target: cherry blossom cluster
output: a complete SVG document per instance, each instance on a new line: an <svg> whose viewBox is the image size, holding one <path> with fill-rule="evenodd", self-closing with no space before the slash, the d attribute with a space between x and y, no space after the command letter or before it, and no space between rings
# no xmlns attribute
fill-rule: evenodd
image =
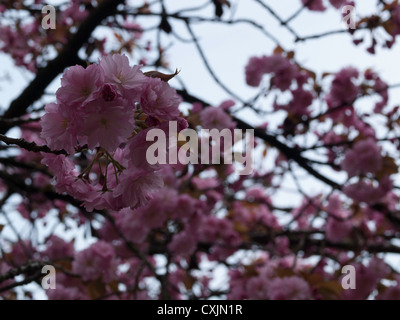
<svg viewBox="0 0 400 320"><path fill-rule="evenodd" d="M49 103L45 109L46 113L41 120L42 131L41 136L52 150L65 150L69 156L49 154L43 155L43 162L55 173L57 181L56 188L58 192L66 192L74 197L83 201L87 210L107 208L117 210L127 207L135 208L146 204L152 194L162 187L163 181L157 173L159 166L148 164L145 157L148 144L145 133L152 127L164 128L168 120L179 120L180 131L188 125L184 119L179 119L179 106L181 99L168 83L158 78L145 76L138 66L130 67L127 56L116 54L103 57L99 63L90 65L86 69L78 65L70 68L65 72L61 80L61 86L56 93L57 103ZM84 154L92 158L87 168L78 168L71 157L77 154Z"/></svg>
<svg viewBox="0 0 400 320"><path fill-rule="evenodd" d="M41 0L34 1L34 3L30 5L25 4L22 0L16 1L5 1L0 4L0 15L1 21L8 21L5 23L0 23L0 32L2 36L0 40L0 51L10 55L17 66L21 66L34 73L51 55L54 49L60 51L73 34L69 32L71 28L77 28L88 16L90 12L98 5L97 1L79 0L74 0L63 3L56 7L56 12L55 29L45 31L42 27L42 20L45 16L42 12L42 7L47 4ZM122 22L115 29L115 36L118 41L120 47L115 49L123 48L130 52L135 44L141 37L143 28L129 17L124 17ZM93 36L93 38L86 46L86 52L89 56L95 51L105 54L105 45L110 38ZM26 19L18 19L16 23L9 23L15 16L15 10L23 11L30 17Z"/></svg>

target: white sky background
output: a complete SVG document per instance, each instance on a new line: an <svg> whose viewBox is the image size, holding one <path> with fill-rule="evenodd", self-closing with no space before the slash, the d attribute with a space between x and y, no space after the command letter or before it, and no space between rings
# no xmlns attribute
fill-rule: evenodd
<svg viewBox="0 0 400 320"><path fill-rule="evenodd" d="M267 31L279 39L285 49L296 50L296 60L309 69L318 72L319 76L324 72L335 72L350 65L362 71L368 68L374 69L389 84L400 83L399 45L397 43L391 50L381 49L378 45L376 55L368 54L365 49L372 41L368 37L364 43L359 46L352 45L352 37L345 33L294 44L292 35L258 4L251 0L231 0L232 10L225 10L223 18L229 18L234 11L233 19L244 18L252 19L265 27ZM231 25L221 25L217 23L201 23L192 27L215 73L226 86L245 100L252 98L259 90L246 86L244 68L251 56L270 55L275 47L274 43L253 27L245 24ZM202 62L194 45L190 43L182 43L171 37L173 44L165 54L172 70L176 68L181 71L179 77L184 81L189 92L210 102L215 105L230 97L211 77ZM301 36L311 35L323 32L342 29L341 11L329 7L324 13L317 13L304 10L290 25ZM3 111L14 98L18 96L34 76L28 72L14 66L8 56L0 53L0 80L5 74L9 75L6 81L0 81L0 107ZM284 20L302 7L301 0L265 0ZM203 4L208 0L164 0L168 13L184 8ZM364 16L374 12L377 0L357 1L356 16ZM320 192L323 185L311 178L303 181L310 194ZM184 38L189 39L190 37L183 23L169 20L175 31ZM254 124L258 124L266 120L270 122L272 118L261 121L252 112L240 113L240 118ZM400 90L390 90L390 106L399 103ZM146 18L138 19L139 23L146 21L153 26L160 18ZM59 86L59 78L47 89L54 92ZM210 13L215 9L209 5L204 11L204 16L210 17ZM290 205L286 197L281 199L284 206ZM179 82L172 80L171 85L179 86ZM60 1L48 1L55 4ZM130 1L136 5L138 1ZM13 135L18 133L13 131Z"/></svg>

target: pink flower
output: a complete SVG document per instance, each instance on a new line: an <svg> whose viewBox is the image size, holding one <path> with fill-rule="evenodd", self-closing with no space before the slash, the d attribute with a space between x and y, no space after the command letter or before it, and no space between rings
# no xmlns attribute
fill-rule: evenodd
<svg viewBox="0 0 400 320"><path fill-rule="evenodd" d="M105 101L111 101L115 99L117 95L117 93L113 85L106 83L103 87L101 93L101 95Z"/></svg>
<svg viewBox="0 0 400 320"><path fill-rule="evenodd" d="M343 239L349 236L353 228L353 224L352 224L351 220L337 220L340 218L329 217L327 221L326 228L325 232L327 240L334 243L338 243L339 242Z"/></svg>
<svg viewBox="0 0 400 320"><path fill-rule="evenodd" d="M175 89L171 88L168 83L165 82L158 78L147 77L144 86L142 93L141 91L140 105L143 111L148 115L168 120L176 119L179 115L179 111L178 107L182 100L178 94L177 94Z"/></svg>
<svg viewBox="0 0 400 320"><path fill-rule="evenodd" d="M85 118L82 125L82 134L86 136L89 148L93 149L100 146L110 152L113 151L132 134L134 127L134 110L126 105L125 101L118 99L109 102L102 100L95 101L88 104L85 108L86 117Z"/></svg>
<svg viewBox="0 0 400 320"><path fill-rule="evenodd" d="M36 251L32 244L29 240L22 240L14 243L12 249L10 253L10 257L13 264L17 265L21 265L25 263L29 260L34 260L38 258L36 255Z"/></svg>
<svg viewBox="0 0 400 320"><path fill-rule="evenodd" d="M123 25L126 30L130 31L131 35L133 35L134 39L136 40L141 38L143 33L143 28L138 24L134 22L129 21L125 21Z"/></svg>
<svg viewBox="0 0 400 320"><path fill-rule="evenodd" d="M282 109L286 110L291 113L297 115L301 116L302 115L307 115L311 112L306 108L308 107L312 104L313 98L313 94L309 91L307 91L301 88L296 88L295 90L291 90L292 98L292 100L286 105L280 105L276 103L274 104L274 108L277 110Z"/></svg>
<svg viewBox="0 0 400 320"><path fill-rule="evenodd" d="M235 123L232 120L232 119L223 109L211 107L207 107L201 111L200 118L201 121L204 129L217 129L220 131L224 129L232 129L235 127Z"/></svg>
<svg viewBox="0 0 400 320"><path fill-rule="evenodd" d="M369 139L362 140L356 143L353 148L347 151L343 160L341 164L341 168L347 172L350 178L357 175L363 175L367 173L375 173L381 169L383 164L381 153L381 149L372 138L367 138Z"/></svg>
<svg viewBox="0 0 400 320"><path fill-rule="evenodd" d="M259 86L262 79L262 77L266 72L264 69L265 64L268 64L267 59L269 59L265 56L261 56L263 57L252 57L249 61L245 68L246 79L246 83L250 86L257 87Z"/></svg>
<svg viewBox="0 0 400 320"><path fill-rule="evenodd" d="M391 181L388 177L380 181L379 186L375 186L370 183L368 183L364 180L349 185L343 186L343 191L347 196L351 198L356 202L364 202L369 204L373 204L378 202L382 200L385 196L391 190L393 186Z"/></svg>
<svg viewBox="0 0 400 320"><path fill-rule="evenodd" d="M222 109L225 110L229 110L233 105L234 107L235 103L233 100L226 100L224 101L217 107Z"/></svg>
<svg viewBox="0 0 400 320"><path fill-rule="evenodd" d="M387 288L382 292L381 292L376 296L376 300L400 300L400 287L398 283L396 286L391 286Z"/></svg>
<svg viewBox="0 0 400 320"><path fill-rule="evenodd" d="M378 77L376 76L374 87L374 90L381 96L382 100L376 103L374 109L374 113L378 113L382 112L383 108L388 104L389 97L388 92L388 85Z"/></svg>
<svg viewBox="0 0 400 320"><path fill-rule="evenodd" d="M73 257L74 253L74 246L72 240L71 242L67 242L63 239L55 235L51 235L51 236L46 242L47 247L41 254L46 257L47 257L52 260L67 258Z"/></svg>
<svg viewBox="0 0 400 320"><path fill-rule="evenodd" d="M268 284L268 298L272 300L307 300L311 298L311 293L309 284L303 279L297 276L289 276L291 277L276 278L272 279Z"/></svg>
<svg viewBox="0 0 400 320"><path fill-rule="evenodd" d="M358 78L359 73L356 69L352 67L348 67L343 69L337 73L332 83L331 89L329 93L326 98L326 101L330 109L331 108L338 107L344 104L348 104L351 105L358 95L360 89L352 80ZM344 111L344 109L341 110Z"/></svg>
<svg viewBox="0 0 400 320"><path fill-rule="evenodd" d="M150 230L147 226L142 224L141 219L138 219L137 215L137 211L129 208L125 208L120 211L116 216L116 222L117 226L122 232L127 239L135 243L143 243Z"/></svg>
<svg viewBox="0 0 400 320"><path fill-rule="evenodd" d="M290 111L297 115L302 115L310 113L307 109L307 107L311 105L313 100L313 96L311 92L303 90L304 89L297 89L292 91L292 94L293 98L289 106L290 109L287 111Z"/></svg>
<svg viewBox="0 0 400 320"><path fill-rule="evenodd" d="M104 75L102 70L97 64L93 64L84 69L81 65L72 66L66 71L61 79L61 87L56 91L57 100L69 106L75 105L81 106L95 100L99 97L104 81Z"/></svg>
<svg viewBox="0 0 400 320"><path fill-rule="evenodd" d="M266 277L262 277L258 276L256 277L251 277L245 284L245 290L247 294L248 294L250 299L255 299L264 300L267 298L270 279Z"/></svg>
<svg viewBox="0 0 400 320"><path fill-rule="evenodd" d="M298 70L296 66L286 58L279 54L273 54L272 56L252 57L249 61L247 65L245 70L246 74L246 82L251 86L255 87L259 85L261 81L263 74L272 73L273 75L271 80L273 85L277 88L283 91L288 90L292 82L298 75Z"/></svg>
<svg viewBox="0 0 400 320"><path fill-rule="evenodd" d="M163 188L157 192L147 205L141 208L137 209L139 219L141 220L141 224L153 229L158 228L164 225L168 218L172 218L174 217L178 218L182 221L191 216L191 214L195 208L193 210L193 202L186 202L184 196L179 197L176 191L172 189L168 188ZM182 217L179 215L183 213ZM192 201L194 200L189 197Z"/></svg>
<svg viewBox="0 0 400 320"><path fill-rule="evenodd" d="M67 8L66 9L61 11L61 21L63 24L70 25L82 21L87 17L89 13L87 9L86 11L84 6L83 8L78 1L72 1L71 5Z"/></svg>
<svg viewBox="0 0 400 320"><path fill-rule="evenodd" d="M214 178L207 178L193 177L192 182L199 190L212 189L213 189L219 186L221 183L218 179Z"/></svg>
<svg viewBox="0 0 400 320"><path fill-rule="evenodd" d="M120 94L128 98L129 100L137 98L143 84L146 81L147 77L145 77L138 66L131 67L129 64L129 60L127 56L118 54L114 54L110 55L107 55L102 58L100 62L100 67L104 70L105 78L105 82L115 85L118 89Z"/></svg>
<svg viewBox="0 0 400 320"><path fill-rule="evenodd" d="M55 187L57 192L61 193L65 192L69 194L73 197L84 202L85 207L87 211L91 211L95 208L102 209L103 199L99 191L89 183L77 178L79 173L75 168L73 161L70 158L63 155L58 155L43 153L42 165L43 164L47 165L52 172L54 172L57 182Z"/></svg>
<svg viewBox="0 0 400 320"><path fill-rule="evenodd" d="M77 253L74 260L72 264L72 271L77 274L81 276L83 281L97 280L101 277L102 281L107 283L113 280L115 276L115 252L113 247L109 244L101 240L99 240L86 249Z"/></svg>
<svg viewBox="0 0 400 320"><path fill-rule="evenodd" d="M58 150L65 149L68 153L73 154L75 153L75 149L74 149L77 144L77 130L75 130L74 120L69 113L63 110L66 107L58 104L51 103L46 105L45 109L46 113L41 119L40 123L42 128L42 131L40 135L46 142L49 148L53 150Z"/></svg>
<svg viewBox="0 0 400 320"><path fill-rule="evenodd" d="M60 180L64 177L69 175L75 168L75 166L72 160L64 155L58 155L47 153L42 153L43 158L41 162L42 164L46 165L49 169L55 173L61 178Z"/></svg>
<svg viewBox="0 0 400 320"><path fill-rule="evenodd" d="M305 5L309 10L314 11L319 11L321 12L326 10L326 8L324 5L322 0L302 0L303 5Z"/></svg>
<svg viewBox="0 0 400 320"><path fill-rule="evenodd" d="M152 128L147 128L149 129L142 130L131 139L128 142L125 148L126 151L125 156L126 161L131 165L137 168L143 169L148 171L160 169L160 164L156 163L152 165L149 162L147 158L147 151L150 146L155 143L152 141L147 141L146 137L148 133ZM164 150L158 150L161 152L167 161L167 150L166 152L167 145L166 145ZM166 137L166 142L164 143L168 144L168 137ZM157 157L162 157L159 153Z"/></svg>
<svg viewBox="0 0 400 320"><path fill-rule="evenodd" d="M115 189L114 188L113 196L119 198L124 206L133 208L140 207L146 204L163 185L163 181L161 177L156 173L150 172L142 169L134 168L130 168L124 171L123 171L119 178L120 179L119 183Z"/></svg>
<svg viewBox="0 0 400 320"><path fill-rule="evenodd" d="M298 71L297 67L291 62L284 57L279 55L273 55L271 60L272 66L272 71L274 75L271 81L274 86L282 91L288 90L291 85L293 80L297 78Z"/></svg>
<svg viewBox="0 0 400 320"><path fill-rule="evenodd" d="M179 256L183 255L183 256L192 254L196 248L197 246L197 240L194 234L189 230L185 229L179 233L174 235L171 242L168 245L168 250L173 254Z"/></svg>
<svg viewBox="0 0 400 320"><path fill-rule="evenodd" d="M247 226L254 226L260 224L260 223L272 228L280 228L276 217L265 205L261 204L254 206L247 206L241 201L234 202L235 217L235 221L236 221Z"/></svg>

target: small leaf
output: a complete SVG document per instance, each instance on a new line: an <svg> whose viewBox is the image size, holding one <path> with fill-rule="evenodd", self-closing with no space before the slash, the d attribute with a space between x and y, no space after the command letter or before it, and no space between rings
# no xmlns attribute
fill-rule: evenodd
<svg viewBox="0 0 400 320"><path fill-rule="evenodd" d="M244 234L248 232L249 230L249 228L244 224L240 222L236 221L234 221L233 226L235 231L239 233L240 234Z"/></svg>
<svg viewBox="0 0 400 320"><path fill-rule="evenodd" d="M190 274L186 274L186 275L183 280L183 283L184 285L187 290L191 290L192 289L194 284L196 283L196 279L191 275Z"/></svg>
<svg viewBox="0 0 400 320"><path fill-rule="evenodd" d="M228 2L230 1L224 0L217 0L223 5L225 5L230 8L231 6L232 5Z"/></svg>
<svg viewBox="0 0 400 320"><path fill-rule="evenodd" d="M119 34L115 32L114 33L115 38L119 41L117 42L123 43L124 41L123 37Z"/></svg>
<svg viewBox="0 0 400 320"><path fill-rule="evenodd" d="M113 292L117 292L119 291L118 288L118 281L115 280L111 282L108 285L108 286Z"/></svg>
<svg viewBox="0 0 400 320"><path fill-rule="evenodd" d="M275 271L276 275L281 278L286 277L294 276L297 274L292 270L294 269L286 268L276 268Z"/></svg>
<svg viewBox="0 0 400 320"><path fill-rule="evenodd" d="M146 1L139 9L138 7L138 12L141 13L151 13L150 7L148 3Z"/></svg>
<svg viewBox="0 0 400 320"><path fill-rule="evenodd" d="M382 23L382 26L388 34L392 35L395 31L397 27L397 23L396 25L392 20L393 19L388 19Z"/></svg>
<svg viewBox="0 0 400 320"><path fill-rule="evenodd" d="M329 72L324 72L322 75L322 79L328 76L333 75L333 73Z"/></svg>
<svg viewBox="0 0 400 320"><path fill-rule="evenodd" d="M378 171L375 175L378 179L381 179L386 176L390 176L392 174L396 174L398 171L398 167L396 164L394 159L388 156L384 156L386 157L383 157L383 162L382 169Z"/></svg>
<svg viewBox="0 0 400 320"><path fill-rule="evenodd" d="M274 50L273 53L276 54L281 54L285 52L283 48L282 47L278 45Z"/></svg>
<svg viewBox="0 0 400 320"><path fill-rule="evenodd" d="M91 299L95 299L105 295L106 293L106 287L104 283L102 282L100 278L99 279L92 281L89 282L87 286L87 291L88 295Z"/></svg>
<svg viewBox="0 0 400 320"><path fill-rule="evenodd" d="M267 149L264 149L262 153L262 156L264 159L267 155Z"/></svg>
<svg viewBox="0 0 400 320"><path fill-rule="evenodd" d="M286 55L288 59L293 59L295 55L295 52L294 51L290 51L286 53L288 54Z"/></svg>
<svg viewBox="0 0 400 320"><path fill-rule="evenodd" d="M336 299L340 297L343 290L342 286L337 282L333 281L327 281L329 282L324 282L317 285L318 292L321 294L324 299Z"/></svg>
<svg viewBox="0 0 400 320"><path fill-rule="evenodd" d="M256 265L252 264L250 265L245 265L244 268L244 274L247 278L248 277L258 276L259 273L256 268Z"/></svg>
<svg viewBox="0 0 400 320"><path fill-rule="evenodd" d="M175 73L171 74L165 74L157 71L153 71L145 72L144 75L148 77L154 78L158 78L165 82L167 82L174 77L180 72L176 69Z"/></svg>
<svg viewBox="0 0 400 320"><path fill-rule="evenodd" d="M3 230L4 226L5 225L0 224L0 232Z"/></svg>
<svg viewBox="0 0 400 320"><path fill-rule="evenodd" d="M389 10L393 10L398 4L398 0L395 0L392 2L384 5L383 9L384 11Z"/></svg>

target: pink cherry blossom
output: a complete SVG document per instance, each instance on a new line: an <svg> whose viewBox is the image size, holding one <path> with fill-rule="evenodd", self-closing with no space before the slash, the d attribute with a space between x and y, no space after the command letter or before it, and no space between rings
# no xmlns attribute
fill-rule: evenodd
<svg viewBox="0 0 400 320"><path fill-rule="evenodd" d="M268 295L269 299L274 300L307 300L311 298L311 293L309 285L305 280L297 276L289 276L291 277L276 278L272 279L268 284Z"/></svg>
<svg viewBox="0 0 400 320"><path fill-rule="evenodd" d="M264 69L265 69L264 66L268 63L268 59L265 55L261 57L251 57L245 69L246 77L246 83L250 86L257 87L259 86L262 79L262 76L266 73Z"/></svg>
<svg viewBox="0 0 400 320"><path fill-rule="evenodd" d="M141 220L137 218L137 212L129 208L124 208L117 214L116 219L116 223L126 238L130 241L137 243L142 243L150 231L150 230L146 225L142 225Z"/></svg>
<svg viewBox="0 0 400 320"><path fill-rule="evenodd" d="M342 69L339 73L338 72L335 76L334 80L333 80L331 89L329 93L326 98L327 103L330 108L338 107L344 104L351 105L357 97L360 90L358 86L355 84L354 80L358 78L359 74L358 70L352 67Z"/></svg>
<svg viewBox="0 0 400 320"><path fill-rule="evenodd" d="M381 154L381 148L377 144L372 138L367 138L369 139L362 140L356 143L351 149L347 151L343 160L340 166L348 173L349 177L359 175L363 175L367 173L375 173L382 168L383 162Z"/></svg>
<svg viewBox="0 0 400 320"><path fill-rule="evenodd" d="M60 150L64 149L71 154L75 153L74 149L77 144L77 133L76 126L74 126L74 120L71 116L71 114L62 109L66 108L58 104L51 103L46 105L45 109L46 113L42 118L40 124L41 122L42 129L41 136L46 142L49 147L54 150Z"/></svg>
<svg viewBox="0 0 400 320"><path fill-rule="evenodd" d="M147 77L144 85L142 93L141 91L140 105L143 111L147 114L154 117L158 117L162 119L170 120L175 119L179 116L179 111L178 107L181 102L181 98L177 95L176 91L172 88L165 82L158 78Z"/></svg>
<svg viewBox="0 0 400 320"><path fill-rule="evenodd" d="M85 68L79 65L71 67L66 71L61 79L61 86L57 91L57 100L69 106L73 106L76 105L81 106L95 100L99 97L104 81L104 73L98 64L93 64Z"/></svg>
<svg viewBox="0 0 400 320"><path fill-rule="evenodd" d="M171 242L169 243L168 248L174 255L184 255L182 256L188 255L193 253L196 248L197 244L197 240L192 231L193 230L184 230L174 236Z"/></svg>
<svg viewBox="0 0 400 320"><path fill-rule="evenodd" d="M119 179L120 179L119 183L113 192L113 196L120 199L125 207L129 207L134 208L145 205L154 195L155 192L163 186L163 182L160 176L155 173L153 173L142 169L132 168L130 170L126 170L120 175Z"/></svg>
<svg viewBox="0 0 400 320"><path fill-rule="evenodd" d="M115 252L112 246L106 242L99 240L86 249L77 253L73 262L72 267L73 272L81 276L83 281L87 281L99 279L101 276L101 280L107 283L113 280L115 276L114 263L115 265Z"/></svg>
<svg viewBox="0 0 400 320"><path fill-rule="evenodd" d="M52 235L48 240L46 244L47 248L42 252L40 253L44 256L47 257L51 260L53 260L69 258L73 257L74 253L74 247L73 242L67 242L63 239L55 235Z"/></svg>
<svg viewBox="0 0 400 320"><path fill-rule="evenodd" d="M377 186L370 182L364 180L351 184L344 186L343 189L344 194L351 198L357 202L364 202L369 204L373 204L377 203L383 199L392 188L393 186L392 181L388 178L386 178L381 180L378 186Z"/></svg>
<svg viewBox="0 0 400 320"><path fill-rule="evenodd" d="M233 122L231 118L223 109L211 107L207 107L201 111L200 118L204 129L217 129L220 131L224 129L232 129L235 127L235 123Z"/></svg>
<svg viewBox="0 0 400 320"><path fill-rule="evenodd" d="M303 5L305 5L309 10L314 11L321 11L321 12L326 10L326 8L324 5L322 0L302 0Z"/></svg>
<svg viewBox="0 0 400 320"><path fill-rule="evenodd" d="M123 100L118 99L111 101L98 100L88 104L85 108L86 115L82 125L82 134L87 137L88 145L90 149L94 149L96 147L101 147L110 152L114 151L114 150L132 134L134 127L134 109L129 107Z"/></svg>
<svg viewBox="0 0 400 320"><path fill-rule="evenodd" d="M283 56L279 54L273 54L272 56L252 57L249 61L246 67L246 82L251 86L257 86L259 85L264 74L272 74L272 79L271 79L273 86L283 91L289 89L292 83L298 76L299 72L297 68L293 63Z"/></svg>
<svg viewBox="0 0 400 320"><path fill-rule="evenodd" d="M100 66L104 71L105 78L105 82L115 85L118 89L120 94L126 97L130 100L137 98L142 86L147 79L143 74L138 66L131 67L129 63L129 58L125 55L113 54L104 56L100 61Z"/></svg>

